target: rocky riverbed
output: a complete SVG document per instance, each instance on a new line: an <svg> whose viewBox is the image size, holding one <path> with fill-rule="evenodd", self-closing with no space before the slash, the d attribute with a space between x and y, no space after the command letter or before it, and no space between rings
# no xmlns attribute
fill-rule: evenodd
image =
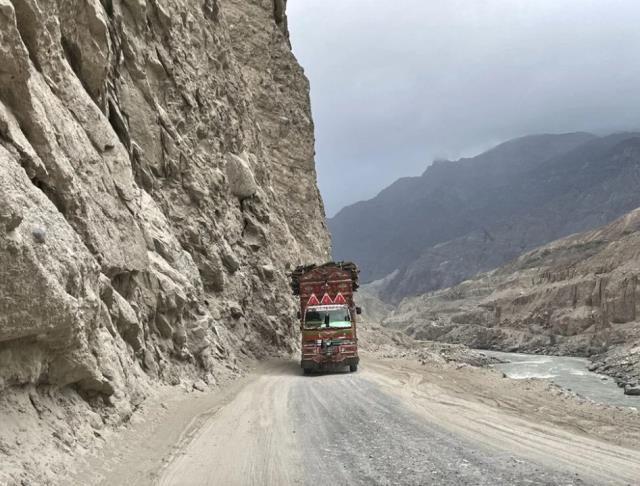
<svg viewBox="0 0 640 486"><path fill-rule="evenodd" d="M474 348L526 353L591 357L594 361L594 369L614 377L628 393L636 393L640 375L640 300L637 277L639 271L637 254L640 247L640 210L634 210L610 224L589 232L572 235L534 250L491 272L481 274L456 286L405 300L384 318L383 324L419 339L464 344Z"/></svg>
<svg viewBox="0 0 640 486"><path fill-rule="evenodd" d="M609 375L613 377L620 388L622 388L627 395L640 396L640 345L623 345L615 348L608 352L593 358L593 362L589 368L592 371Z"/></svg>
<svg viewBox="0 0 640 486"><path fill-rule="evenodd" d="M490 351L484 351L487 355L502 361L491 366L500 371L504 372L509 378L518 379L528 379L533 378L547 380L594 402L619 406L627 406L640 408L640 398L622 393L614 379L606 375L596 372L592 363L587 358L546 355L536 355Z"/></svg>

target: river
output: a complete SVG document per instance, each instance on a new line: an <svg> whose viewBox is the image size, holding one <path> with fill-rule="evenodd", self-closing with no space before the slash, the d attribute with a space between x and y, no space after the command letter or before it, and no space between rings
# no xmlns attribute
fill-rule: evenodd
<svg viewBox="0 0 640 486"><path fill-rule="evenodd" d="M623 390L617 386L613 378L587 370L591 361L585 358L559 356L533 355L482 350L486 354L508 362L494 365L496 369L503 371L509 378L520 379L533 378L548 379L560 386L596 402L620 406L627 406L640 408L640 397L624 395Z"/></svg>

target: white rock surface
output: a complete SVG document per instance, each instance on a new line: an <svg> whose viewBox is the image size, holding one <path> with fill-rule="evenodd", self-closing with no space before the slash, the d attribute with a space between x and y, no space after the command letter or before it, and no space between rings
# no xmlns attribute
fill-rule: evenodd
<svg viewBox="0 0 640 486"><path fill-rule="evenodd" d="M0 395L0 412L11 409L10 396L21 404L28 389L34 396L71 393L68 410L92 409L108 421L124 420L156 383L179 384L182 378L215 380L232 369L238 348L256 356L297 347L294 303L289 293L286 272L295 265L329 259L329 241L314 168L314 142L307 81L290 50L283 0L132 1L0 0ZM40 478L35 455L31 473L27 455L0 473L0 478Z"/></svg>

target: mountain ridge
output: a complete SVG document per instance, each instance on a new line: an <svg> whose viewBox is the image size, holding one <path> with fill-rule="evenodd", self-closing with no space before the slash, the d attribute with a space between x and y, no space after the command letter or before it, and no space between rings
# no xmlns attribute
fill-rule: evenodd
<svg viewBox="0 0 640 486"><path fill-rule="evenodd" d="M640 273L640 207L595 230L574 234L539 247L494 270L484 273L451 287L404 299L384 320L384 325L402 330L414 338L462 344L477 348L532 353L587 356L595 359L593 369L615 376L621 386L632 387L640 383L640 289L637 284Z"/></svg>
<svg viewBox="0 0 640 486"><path fill-rule="evenodd" d="M402 297L451 285L480 271L489 270L534 247L565 235L602 225L640 204L633 188L623 178L633 176L640 159L633 141L638 134L631 132L600 137L579 132L573 134L528 136L510 141L475 157L432 165L418 178L404 179L388 187L377 199L352 206L340 220L334 218L328 221L334 240L334 257L347 259L351 253L362 252L363 280L375 280L397 270L397 274L381 291L381 298L397 303ZM529 218L531 228L521 228L522 237L508 227L518 225L523 218ZM603 195L615 185L624 193L607 202ZM492 254L483 262L473 261L479 251ZM566 192L580 199L580 205L566 202ZM625 150L633 152L633 161L625 159ZM580 215L574 223L570 214L574 209ZM448 275L446 268L461 258ZM455 252L443 252L447 246L456 248ZM627 140L631 147L618 145ZM443 276L430 278L435 271ZM498 240L493 249L489 243ZM415 285L419 280L428 284Z"/></svg>

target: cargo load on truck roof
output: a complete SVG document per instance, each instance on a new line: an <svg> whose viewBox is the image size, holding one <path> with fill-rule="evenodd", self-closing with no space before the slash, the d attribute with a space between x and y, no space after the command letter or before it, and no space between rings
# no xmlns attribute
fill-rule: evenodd
<svg viewBox="0 0 640 486"><path fill-rule="evenodd" d="M331 269L335 268L349 272L352 282L352 286L351 291L356 291L359 287L358 275L359 271L355 263L351 262L345 262L341 261L339 262L330 262L320 265L315 264L299 266L291 273L291 286L294 295L300 295L300 278L313 270L320 269Z"/></svg>
<svg viewBox="0 0 640 486"><path fill-rule="evenodd" d="M309 265L297 267L291 275L291 283L293 294L299 296L302 314L307 306L316 305L347 304L350 308L354 305L353 300L353 294L358 287L358 268L353 262L330 262L320 265Z"/></svg>

